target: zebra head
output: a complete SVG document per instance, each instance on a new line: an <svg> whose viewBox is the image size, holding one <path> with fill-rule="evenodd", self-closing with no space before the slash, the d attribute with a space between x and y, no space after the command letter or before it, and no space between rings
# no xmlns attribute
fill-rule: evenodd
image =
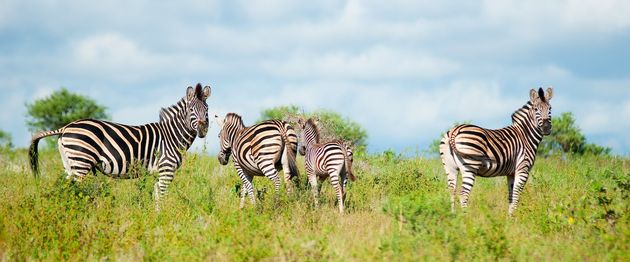
<svg viewBox="0 0 630 262"><path fill-rule="evenodd" d="M299 138L300 143L298 150L300 155L304 156L306 153L306 147L314 144L319 143L320 137L319 131L317 127L318 119L309 118L308 120L304 120L301 118L297 120L300 127Z"/></svg>
<svg viewBox="0 0 630 262"><path fill-rule="evenodd" d="M551 109L550 100L553 95L553 90L550 86L545 93L541 87L537 92L534 88L530 90L530 100L533 106L532 108L533 110L535 124L543 135L549 135L552 129L551 118Z"/></svg>
<svg viewBox="0 0 630 262"><path fill-rule="evenodd" d="M211 95L211 90L209 86L202 87L200 83L194 88L190 86L187 88L186 103L188 111L187 113L188 119L187 118L188 127L196 131L199 138L203 138L206 136L208 129L208 106L206 102L207 98Z"/></svg>
<svg viewBox="0 0 630 262"><path fill-rule="evenodd" d="M233 140L235 139L236 135L240 130L244 128L244 125L240 116L234 113L228 113L224 119L220 120L218 116L214 116L221 129L218 136L219 139L220 149L218 156L218 160L221 165L227 165L231 154Z"/></svg>

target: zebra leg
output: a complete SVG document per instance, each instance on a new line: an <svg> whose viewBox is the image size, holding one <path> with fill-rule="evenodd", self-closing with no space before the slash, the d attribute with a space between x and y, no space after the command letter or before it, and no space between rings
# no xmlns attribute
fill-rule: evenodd
<svg viewBox="0 0 630 262"><path fill-rule="evenodd" d="M245 198L248 194L249 195L250 201L253 206L256 204L255 195L253 184L253 176L249 175L245 175L243 180L242 178L243 186L241 196L240 208L242 209L244 206L245 202Z"/></svg>
<svg viewBox="0 0 630 262"><path fill-rule="evenodd" d="M447 187L449 191L450 195L451 211L455 213L456 192L457 182L458 166L455 159L451 153L450 148L443 140L440 146L440 153L444 169L447 175Z"/></svg>
<svg viewBox="0 0 630 262"><path fill-rule="evenodd" d="M159 206L161 199L166 195L169 186L172 182L174 175L174 168L169 165L165 165L160 167L159 171L158 180L155 184L154 189L154 196L156 204L156 211L161 211Z"/></svg>
<svg viewBox="0 0 630 262"><path fill-rule="evenodd" d="M511 174L507 176L508 197L508 199L509 204L513 203L512 202L513 192L514 183L515 179L515 175L513 174Z"/></svg>
<svg viewBox="0 0 630 262"><path fill-rule="evenodd" d="M274 162L268 161L263 160L263 161L258 162L258 167L266 177L272 180L276 193L276 195L279 191L281 184L280 179L278 176L278 172L275 167L273 163Z"/></svg>
<svg viewBox="0 0 630 262"><path fill-rule="evenodd" d="M253 176L248 174L246 176L247 185L246 183L247 194L249 195L250 201L253 206L255 206L256 202L255 198L256 198L255 192L253 184Z"/></svg>
<svg viewBox="0 0 630 262"><path fill-rule="evenodd" d="M447 170L447 187L450 193L451 211L455 212L456 191L457 181L457 172L459 171L455 170L457 169Z"/></svg>
<svg viewBox="0 0 630 262"><path fill-rule="evenodd" d="M336 193L338 204L340 214L344 214L344 207L343 198L344 194L342 186L340 183L340 173L338 170L331 173L330 172L330 177L331 183Z"/></svg>
<svg viewBox="0 0 630 262"><path fill-rule="evenodd" d="M240 179L241 179L242 184L241 193L240 208L242 209L244 207L245 203L245 199L248 194L249 194L252 205L255 205L255 198L253 184L253 176L250 175L245 173L236 163L235 165L236 169Z"/></svg>
<svg viewBox="0 0 630 262"><path fill-rule="evenodd" d="M343 172L341 177L342 181L343 199L344 203L345 202L347 190L347 184L348 180L347 173Z"/></svg>
<svg viewBox="0 0 630 262"><path fill-rule="evenodd" d="M307 175L309 183L311 187L311 191L314 199L315 206L318 207L319 207L319 189L318 185L317 176L311 170L307 169Z"/></svg>
<svg viewBox="0 0 630 262"><path fill-rule="evenodd" d="M460 203L462 208L467 208L468 204L468 199L471 192L474 186L474 184L476 176L476 172L467 167L460 169L462 172L462 182L460 199Z"/></svg>
<svg viewBox="0 0 630 262"><path fill-rule="evenodd" d="M528 173L526 172L520 172L522 173L517 173L514 179L516 181L514 181L512 197L509 207L509 216L512 216L518 205L520 197L520 195L528 179Z"/></svg>
<svg viewBox="0 0 630 262"><path fill-rule="evenodd" d="M287 150L290 150L286 147L283 151L281 160L282 164L282 169L283 169L285 185L287 193L287 194L291 194L294 188L293 181L291 180L291 176L289 162L287 155Z"/></svg>

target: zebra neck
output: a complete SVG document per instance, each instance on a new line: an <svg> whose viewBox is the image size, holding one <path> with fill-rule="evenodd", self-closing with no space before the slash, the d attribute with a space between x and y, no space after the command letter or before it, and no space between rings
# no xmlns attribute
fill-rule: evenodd
<svg viewBox="0 0 630 262"><path fill-rule="evenodd" d="M236 142L238 136L241 131L245 129L246 128L242 125L237 125L232 128L233 132L230 132L229 139L229 143L232 147L233 149L237 147Z"/></svg>
<svg viewBox="0 0 630 262"><path fill-rule="evenodd" d="M318 135L313 132L305 132L304 136L304 144L308 147L310 148L319 143L319 139Z"/></svg>
<svg viewBox="0 0 630 262"><path fill-rule="evenodd" d="M513 113L512 118L512 127L515 128L524 134L525 139L535 152L537 148L543 137L537 125L533 112L532 107L532 103L528 101L523 107Z"/></svg>
<svg viewBox="0 0 630 262"><path fill-rule="evenodd" d="M183 97L179 102L174 105L167 108L163 108L160 113L160 124L165 132L166 142L178 149L183 150L187 150L192 144L197 134L195 130L190 127L188 122L187 105L185 100Z"/></svg>

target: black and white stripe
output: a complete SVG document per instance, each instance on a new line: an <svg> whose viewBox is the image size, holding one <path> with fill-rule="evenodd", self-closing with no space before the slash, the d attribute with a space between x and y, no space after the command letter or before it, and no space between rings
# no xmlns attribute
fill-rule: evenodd
<svg viewBox="0 0 630 262"><path fill-rule="evenodd" d="M280 187L279 169L284 170L284 178L288 193L293 186L291 179L298 176L299 172L296 163L297 137L293 128L287 122L276 120L269 120L250 127L245 127L241 117L234 113L228 113L223 121L217 119L221 128L219 135L220 149L218 156L219 163L226 166L231 155L233 155L233 162L242 183L240 208L244 207L245 197L249 195L251 202L255 203L253 176L265 176L273 181L277 193Z"/></svg>
<svg viewBox="0 0 630 262"><path fill-rule="evenodd" d="M159 122L138 126L131 126L106 121L87 119L75 121L57 130L37 133L33 138L30 149L31 166L34 174L38 175L38 153L37 146L40 139L48 136L59 135L58 144L58 149L61 155L67 178L81 180L91 171L99 171L115 178L135 178L134 171L134 166L139 165L146 168L150 171L158 171L159 178L154 187L154 194L156 201L165 194L169 185L172 181L174 172L182 164L182 152L187 150L193 142L196 136L204 138L208 129L208 108L206 101L211 91L209 86L202 88L201 84L197 84L196 88L188 87L185 97L172 106L161 110Z"/></svg>
<svg viewBox="0 0 630 262"><path fill-rule="evenodd" d="M472 125L459 125L449 130L444 136L440 144L440 154L447 176L447 181L451 196L451 207L454 211L457 179L458 170L462 175L462 186L460 198L461 206L465 208L468 204L468 198L477 176L486 177L507 176L509 208L510 215L514 212L518 204L520 195L528 179L529 172L533 165L535 160L537 148L543 137L551 133L551 106L549 102L553 94L552 88L548 88L546 94L541 87L538 91L531 89L530 94L530 100L512 115L512 125L498 130L491 130Z"/></svg>
<svg viewBox="0 0 630 262"><path fill-rule="evenodd" d="M305 165L308 178L316 205L318 205L320 186L317 181L322 182L330 176L332 186L335 190L338 202L339 212L343 214L347 182L348 176L353 182L355 179L352 170L353 153L350 147L342 141L336 140L325 143L320 143L320 134L315 122L312 118L305 121L300 119L301 130L300 135L301 145L299 149L300 154L305 156Z"/></svg>

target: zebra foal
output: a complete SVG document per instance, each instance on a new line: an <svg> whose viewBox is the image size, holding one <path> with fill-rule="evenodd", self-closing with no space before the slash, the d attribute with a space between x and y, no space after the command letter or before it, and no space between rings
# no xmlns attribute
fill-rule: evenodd
<svg viewBox="0 0 630 262"><path fill-rule="evenodd" d="M322 182L329 177L336 194L340 213L344 213L344 204L346 193L346 188L348 176L352 181L356 181L352 171L353 154L351 149L344 141L336 140L325 143L320 143L320 134L314 119L305 120L299 118L298 123L301 127L300 138L301 143L299 149L299 153L305 157L305 164L308 179L316 205L319 206L319 195L320 187L317 181Z"/></svg>
<svg viewBox="0 0 630 262"><path fill-rule="evenodd" d="M545 93L542 88L530 90L530 100L522 107L512 114L512 125L496 130L487 129L472 125L459 125L451 129L445 134L440 143L440 154L447 177L447 182L451 197L451 209L455 211L455 204L457 176L458 170L461 174L462 180L460 203L463 208L468 207L468 199L477 176L485 177L506 176L508 188L509 215L513 214L517 207L521 193L528 179L529 173L534 163L538 146L544 135L551 134L551 109L550 100L553 94L553 90L550 86Z"/></svg>

